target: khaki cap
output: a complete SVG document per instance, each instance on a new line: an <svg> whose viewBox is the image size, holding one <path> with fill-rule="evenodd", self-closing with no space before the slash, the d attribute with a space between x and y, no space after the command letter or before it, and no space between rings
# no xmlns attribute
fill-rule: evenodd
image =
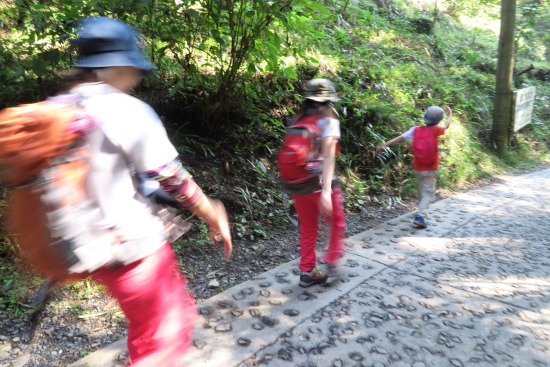
<svg viewBox="0 0 550 367"><path fill-rule="evenodd" d="M303 95L303 99L309 99L320 102L337 102L341 99L337 97L334 85L330 80L322 78L317 78L311 80L307 82Z"/></svg>

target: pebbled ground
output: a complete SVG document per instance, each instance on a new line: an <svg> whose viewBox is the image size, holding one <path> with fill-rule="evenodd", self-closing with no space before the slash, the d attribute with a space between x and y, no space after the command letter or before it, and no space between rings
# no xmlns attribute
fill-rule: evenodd
<svg viewBox="0 0 550 367"><path fill-rule="evenodd" d="M201 315L194 334L194 346L186 357L184 366L220 366L333 367L354 366L377 367L464 367L468 366L539 367L550 366L550 169L518 177L506 178L504 182L454 196L433 204L429 230L417 230L411 224L414 214L410 213L348 238L346 276L332 280L327 285L303 289L298 286L297 259L279 266L198 304ZM124 352L124 339L112 345L110 350L99 350L71 366L114 366L120 363L119 355Z"/></svg>

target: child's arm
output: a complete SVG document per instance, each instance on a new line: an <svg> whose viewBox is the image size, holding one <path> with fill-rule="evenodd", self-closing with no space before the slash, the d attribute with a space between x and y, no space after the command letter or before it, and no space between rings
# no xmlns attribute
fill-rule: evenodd
<svg viewBox="0 0 550 367"><path fill-rule="evenodd" d="M447 115L447 119L445 125L444 124L443 128L448 129L450 125L452 116L452 112L451 108L447 106L444 111Z"/></svg>
<svg viewBox="0 0 550 367"><path fill-rule="evenodd" d="M331 197L332 191L332 181L335 165L336 147L338 139L332 136L322 138L321 143L321 156L323 159L322 163L323 185L319 201L321 212L326 215L332 215L332 201Z"/></svg>
<svg viewBox="0 0 550 367"><path fill-rule="evenodd" d="M384 150L385 148L397 143L399 143L405 140L406 139L402 136L397 136L399 137L394 138L387 142L380 143L377 145L376 152L378 153Z"/></svg>

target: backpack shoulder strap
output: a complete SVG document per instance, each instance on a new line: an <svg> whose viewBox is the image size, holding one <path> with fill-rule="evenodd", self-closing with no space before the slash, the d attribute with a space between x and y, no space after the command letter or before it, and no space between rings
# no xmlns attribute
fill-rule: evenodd
<svg viewBox="0 0 550 367"><path fill-rule="evenodd" d="M320 137L320 132L317 125L317 121L320 117L319 115L315 115L303 116L298 115L296 119L293 119L292 123L287 127L287 130L294 129L303 129L307 130L311 135L312 133L312 138L317 139Z"/></svg>
<svg viewBox="0 0 550 367"><path fill-rule="evenodd" d="M432 132L433 134L433 130L432 127L434 126L424 126L420 125L415 127L415 134L416 132L416 131L423 130L427 129L428 130Z"/></svg>

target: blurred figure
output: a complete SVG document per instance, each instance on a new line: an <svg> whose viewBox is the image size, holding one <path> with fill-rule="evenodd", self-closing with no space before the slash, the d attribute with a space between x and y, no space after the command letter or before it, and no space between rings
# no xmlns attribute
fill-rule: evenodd
<svg viewBox="0 0 550 367"><path fill-rule="evenodd" d="M153 180L171 197L208 223L214 240L221 239L224 245L225 259L229 260L232 249L227 217L223 204L206 196L182 166L176 150L171 143L161 122L151 107L142 101L127 94L154 67L145 57L138 43L138 34L133 28L120 21L103 17L95 17L84 21L78 30L78 37L71 42L78 48L77 79L82 81L69 92L76 95L86 114L94 120L99 127L88 136L90 147L89 171L86 182L88 195L101 208L102 218L95 226L114 230L121 241L114 248L111 261L92 276L105 284L116 298L129 321L128 346L132 366L175 366L186 351L196 317L194 301L180 272L173 252L164 235L162 221L152 212L149 200L142 195L137 195L133 172L149 180Z"/></svg>

